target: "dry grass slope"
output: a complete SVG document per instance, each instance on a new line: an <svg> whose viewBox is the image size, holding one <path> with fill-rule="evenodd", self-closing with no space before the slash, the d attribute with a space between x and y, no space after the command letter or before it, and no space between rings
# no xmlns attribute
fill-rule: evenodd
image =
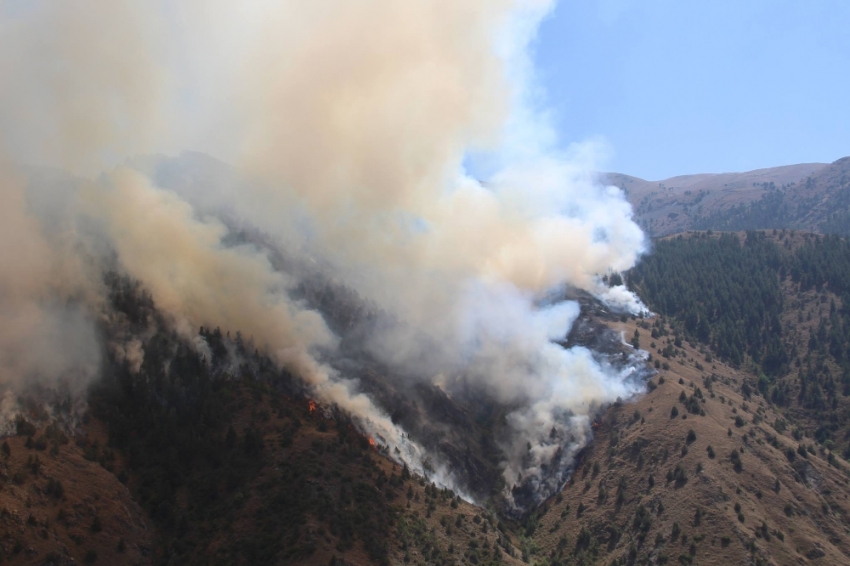
<svg viewBox="0 0 850 566"><path fill-rule="evenodd" d="M792 564L814 560L823 564L850 563L850 518L847 514L848 478L846 463L829 463L825 450L815 448L810 439L795 440L779 415L759 397L744 398L740 390L748 375L717 362L708 363L697 347L686 343L654 380L655 388L640 399L611 407L601 419L594 444L585 452L578 472L561 494L543 506L537 529L535 558L551 563L660 564ZM628 337L633 335L640 320L618 325Z"/></svg>
<svg viewBox="0 0 850 566"><path fill-rule="evenodd" d="M92 447L99 431L99 424L91 421L87 428L93 436L70 439L53 429L31 430L33 436L13 436L3 440L0 458L0 550L4 563L57 565L80 564L150 564L153 533L149 521L139 505L132 500L130 492L107 468L112 466L108 456L100 463L94 460Z"/></svg>

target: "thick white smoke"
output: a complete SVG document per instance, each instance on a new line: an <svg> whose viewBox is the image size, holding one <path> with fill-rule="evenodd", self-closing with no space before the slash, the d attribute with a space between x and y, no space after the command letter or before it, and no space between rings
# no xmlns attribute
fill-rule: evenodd
<svg viewBox="0 0 850 566"><path fill-rule="evenodd" d="M279 363L297 372L324 400L342 405L419 469L427 457L355 385L321 360L337 341L319 314L290 296L293 283L254 248L223 246L227 228L208 211L218 210L261 229L300 254L319 259L338 278L405 324L368 337L370 350L407 373L435 379L450 394L460 382L519 408L508 417L505 476L509 486L532 477L541 484L558 449L564 462L585 442L591 407L634 392L623 375L596 362L588 351L557 347L579 313L575 303L541 306L545 293L564 284L586 290L619 309L640 310L641 304L624 289L606 289L598 277L630 268L644 250L644 239L620 190L596 183L597 145L590 143L561 149L534 102L536 89L528 52L535 30L552 6L549 0L283 1L190 1L168 6L130 0L84 0L74 3L0 3L0 151L21 162L51 165L90 176L63 198L73 237L89 258L104 250L116 253L123 269L142 282L179 331L192 340L201 324L238 329L270 348ZM12 237L32 248L2 262L3 323L34 318L29 332L47 336L52 345L26 339L29 346L54 351L65 367L80 366L84 343L65 353L46 330L79 323L72 310L51 319L51 297L67 297L51 286L69 259L83 254L59 253L27 211L40 197L36 187L27 205L21 191L4 182L2 198ZM137 152L206 150L249 174L254 181L171 193L139 171L119 165ZM20 376L32 372L30 361L9 358L22 334L0 336L2 364ZM97 277L76 275L74 296L96 311ZM463 168L470 154L485 155L494 172L482 183ZM18 269L13 262L36 257L46 258ZM141 354L129 344L127 358Z"/></svg>

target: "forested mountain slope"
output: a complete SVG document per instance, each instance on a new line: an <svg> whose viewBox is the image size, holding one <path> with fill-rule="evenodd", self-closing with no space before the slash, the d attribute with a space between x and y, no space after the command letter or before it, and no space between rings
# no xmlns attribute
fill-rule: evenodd
<svg viewBox="0 0 850 566"><path fill-rule="evenodd" d="M112 314L101 326L104 333L129 339L125 348L106 349L101 378L89 389L88 410L69 437L43 408L37 391L17 426L17 436L5 441L0 456L0 559L19 564L394 564L412 561L419 563L518 564L521 548L513 526L491 510L477 507L392 460L384 447L362 434L346 412L312 401L303 382L281 369L237 331L200 328L209 351L197 350L174 330L139 283L112 272L105 277Z"/></svg>
<svg viewBox="0 0 850 566"><path fill-rule="evenodd" d="M850 243L836 236L824 236L782 230L733 234L696 233L658 241L652 254L629 274L629 284L641 293L652 308L681 322L682 338L703 344L707 351L751 375L748 390L778 406L822 444L849 455L850 427L850 297Z"/></svg>
<svg viewBox="0 0 850 566"><path fill-rule="evenodd" d="M498 564L748 564L845 563L850 561L850 434L850 298L850 246L842 239L789 231L741 233L694 233L656 241L653 253L624 277L658 315L651 318L614 317L599 306L589 310L566 343L604 336L606 326L622 333L624 340L649 352L655 372L643 395L598 408L593 442L579 455L576 471L562 492L520 518L484 498L477 506L407 471L357 430L344 412L313 402L299 381L280 369L235 330L202 329L211 358L207 361L172 331L142 287L116 273L106 277L117 325L142 341L146 356L138 368L126 353L108 352L102 378L90 389L89 412L67 439L35 412L21 423L2 460L0 551L10 564L122 563L135 564L412 564L432 566ZM447 399L440 405L481 435L495 425ZM473 442L459 461L477 462Z"/></svg>

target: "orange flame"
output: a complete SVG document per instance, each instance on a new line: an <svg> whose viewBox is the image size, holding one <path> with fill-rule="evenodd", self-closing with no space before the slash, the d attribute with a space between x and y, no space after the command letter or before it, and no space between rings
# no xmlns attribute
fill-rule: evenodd
<svg viewBox="0 0 850 566"><path fill-rule="evenodd" d="M308 403L308 407L310 415L311 414L315 413L316 409L316 405L314 401L309 399Z"/></svg>
<svg viewBox="0 0 850 566"><path fill-rule="evenodd" d="M369 437L368 440L369 444L373 447L374 447L377 445L372 437Z"/></svg>

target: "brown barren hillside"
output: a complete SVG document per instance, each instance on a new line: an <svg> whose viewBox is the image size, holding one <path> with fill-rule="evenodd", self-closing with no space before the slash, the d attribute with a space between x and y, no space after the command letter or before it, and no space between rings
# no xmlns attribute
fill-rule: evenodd
<svg viewBox="0 0 850 566"><path fill-rule="evenodd" d="M621 188L634 208L636 218L644 229L654 236L662 236L692 229L695 217L706 217L734 206L756 201L771 190L788 187L819 173L829 165L818 163L809 163L761 169L740 173L682 175L659 181L649 181L618 173L607 173L602 175L602 181Z"/></svg>
<svg viewBox="0 0 850 566"><path fill-rule="evenodd" d="M179 564L302 564L306 565L431 564L521 564L522 547L513 527L488 510L476 506L392 461L371 439L360 434L345 417L306 399L296 399L273 391L258 383L249 383L237 389L232 457L259 463L248 480L215 476L215 466L199 468L173 496L177 514L188 513L188 490L200 486L210 494L208 512L199 524L181 524L169 531L149 526L153 521L132 498L138 478L126 475L124 458L105 447L107 435L100 422L87 418L75 439L69 439L52 427L37 432L25 421L20 424L25 435L6 438L0 461L0 548L5 564L144 564L173 563L173 549L180 548ZM130 491L117 477L129 483Z"/></svg>
<svg viewBox="0 0 850 566"><path fill-rule="evenodd" d="M3 439L0 460L0 552L4 563L59 565L96 563L103 564L151 564L152 550L155 535L143 510L132 498L130 492L108 468L113 468L115 457L108 451L98 463L92 449L99 436L99 424L91 420L84 428L92 434L70 439L53 427L37 430L24 423L18 430L24 434Z"/></svg>
<svg viewBox="0 0 850 566"><path fill-rule="evenodd" d="M409 473L351 427L345 416L311 402L278 393L259 383L247 382L236 390L233 457L249 458L246 451L260 450L260 464L249 481L231 492L224 483L210 484L211 512L202 524L188 526L186 536L147 528L148 520L115 474L125 467L120 455L104 450L106 434L97 421L91 419L75 442L53 442L51 430L35 433L29 449L27 436L8 437L10 455L3 460L6 477L2 498L6 558L20 564L85 563L87 559L106 564L161 562L163 548L185 545L181 561L188 564L491 564L631 564L738 564L847 563L850 558L847 467L804 436L797 441L783 417L760 398L741 393L749 375L712 359L699 346L683 343L669 359L657 355L663 339L651 340L649 326L653 319L609 323L629 338L638 330L641 346L652 352L662 366L645 395L610 406L598 416L594 441L582 453L576 473L562 491L519 524L500 517L497 510L478 507ZM199 469L186 485L196 486L213 478L208 469ZM180 489L173 495L179 508L189 501ZM54 480L61 481L61 494L56 496Z"/></svg>
<svg viewBox="0 0 850 566"><path fill-rule="evenodd" d="M577 473L561 493L540 509L535 538L535 557L553 564L593 563L610 564L787 564L804 563L841 564L850 562L850 527L847 464L828 460L828 454L809 439L795 440L782 417L760 398L742 396L741 385L750 377L721 363L708 361L698 347L684 343L675 359L664 360L670 369L662 369L647 394L631 402L618 403L599 418L596 439L584 453ZM649 346L649 332L634 321L618 325L628 337L638 330L645 349Z"/></svg>

